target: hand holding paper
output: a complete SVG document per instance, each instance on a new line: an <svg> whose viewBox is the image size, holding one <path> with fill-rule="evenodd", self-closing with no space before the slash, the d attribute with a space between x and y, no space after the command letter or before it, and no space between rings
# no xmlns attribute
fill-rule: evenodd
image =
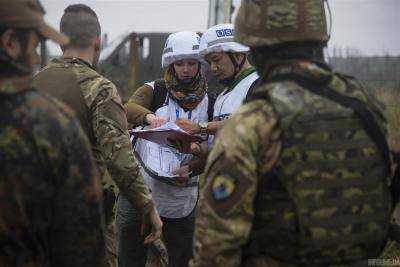
<svg viewBox="0 0 400 267"><path fill-rule="evenodd" d="M178 119L175 123L182 129L185 131L190 134L199 134L200 132L200 128L199 124L190 120L186 119Z"/></svg>
<svg viewBox="0 0 400 267"><path fill-rule="evenodd" d="M170 147L179 144L179 148L185 151L190 151L190 143L194 142L198 142L202 141L201 137L187 133L174 123L172 122L168 122L163 125L159 127L152 129L136 130L132 130L131 133L134 137L142 138L160 145Z"/></svg>
<svg viewBox="0 0 400 267"><path fill-rule="evenodd" d="M161 126L167 122L167 119L163 117L157 117L156 115L149 113L151 114L147 114L145 118L146 122L149 124L151 128L156 128Z"/></svg>

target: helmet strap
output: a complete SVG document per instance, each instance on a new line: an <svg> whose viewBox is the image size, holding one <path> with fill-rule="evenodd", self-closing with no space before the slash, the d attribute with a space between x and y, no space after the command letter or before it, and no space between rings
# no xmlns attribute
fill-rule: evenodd
<svg viewBox="0 0 400 267"><path fill-rule="evenodd" d="M248 56L244 55L241 61L238 65L238 69L237 73L239 73L244 65L246 61L247 57Z"/></svg>
<svg viewBox="0 0 400 267"><path fill-rule="evenodd" d="M227 53L227 54L231 61L233 65L234 69L234 71L232 75L226 78L219 81L219 83L220 83L225 86L229 86L235 79L235 78L239 72L240 72L246 61L246 57L245 55L239 64L232 52Z"/></svg>
<svg viewBox="0 0 400 267"><path fill-rule="evenodd" d="M235 57L234 57L233 53L227 53L227 54L231 61L233 65L234 69L234 77L237 73L237 70L239 66L237 62Z"/></svg>

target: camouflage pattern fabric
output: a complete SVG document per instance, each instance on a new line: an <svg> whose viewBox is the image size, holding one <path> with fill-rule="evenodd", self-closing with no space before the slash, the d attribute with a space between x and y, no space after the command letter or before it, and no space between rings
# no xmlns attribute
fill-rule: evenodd
<svg viewBox="0 0 400 267"><path fill-rule="evenodd" d="M279 140L280 131L277 122L277 118L272 107L268 105L263 101L258 101L241 107L236 115L230 118L220 131L213 148L209 156L205 173L206 180L201 191L196 218L194 245L194 258L190 266L240 266L242 262L241 250L248 242L254 214L253 201L257 193L258 159L264 156L269 161L264 164L266 169L271 168L277 160L280 152L281 144ZM269 144L269 147L261 147L262 143Z"/></svg>
<svg viewBox="0 0 400 267"><path fill-rule="evenodd" d="M117 252L116 231L115 218L112 222L107 225L106 226L105 235L104 233L105 243L106 255L106 259L108 266L109 267L117 267Z"/></svg>
<svg viewBox="0 0 400 267"><path fill-rule="evenodd" d="M101 203L101 194L99 177L91 156L89 143L78 123L72 116L72 112L63 105L50 98L42 96L32 87L27 79L15 78L0 81L0 193L0 266L66 266L105 266Z"/></svg>
<svg viewBox="0 0 400 267"><path fill-rule="evenodd" d="M301 42L314 41L325 42L329 39L326 22L324 7L324 0L287 0L283 1L271 0L247 0L242 2L238 15L235 21L235 41L251 47L267 45L268 46L291 42Z"/></svg>
<svg viewBox="0 0 400 267"><path fill-rule="evenodd" d="M139 167L137 161L134 157L128 132L127 127L126 115L120 97L114 84L102 76L93 69L89 63L77 58L54 60L39 73L35 78L36 83L43 88L48 87L45 82L55 78L54 75L61 75L65 72L71 72L77 81L77 85L81 91L89 113L88 117L93 131L95 145L91 148L102 174L109 172L113 181L104 181L104 183L113 184L114 181L118 188L131 203L135 208L144 213L148 211L153 204L149 192L148 188L139 172ZM52 94L56 95L55 91L60 89L56 87L54 88L47 88L46 92L50 91Z"/></svg>
<svg viewBox="0 0 400 267"><path fill-rule="evenodd" d="M367 266L367 258L378 258L386 242L392 208L388 186L390 182L384 169L385 165L376 146L363 129L359 119L349 110L323 97L315 95L292 81L266 83L256 90L255 94L262 94L265 98L252 101L243 106L223 127L210 154L205 173L206 181L202 189L196 221L195 240L195 254L190 266ZM330 74L318 64L306 61L286 62L272 71L290 70L317 80ZM368 106L376 106L359 86L350 81L351 86L346 86L342 77L334 76L329 87L343 94L360 99ZM386 130L385 122L379 119L382 129Z"/></svg>
<svg viewBox="0 0 400 267"><path fill-rule="evenodd" d="M389 240L385 247L384 248L381 255L380 254L379 259L386 260L391 259L395 259L398 263L400 260L400 246L398 242L400 240L394 241L396 240Z"/></svg>
<svg viewBox="0 0 400 267"><path fill-rule="evenodd" d="M167 267L168 265L168 252L163 240L159 239L157 239L151 244L149 244L147 251L147 256L146 260L145 267Z"/></svg>

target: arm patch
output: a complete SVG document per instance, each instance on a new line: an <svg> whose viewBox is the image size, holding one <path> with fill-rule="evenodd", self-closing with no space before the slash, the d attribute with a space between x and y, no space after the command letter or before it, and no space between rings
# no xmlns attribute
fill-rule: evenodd
<svg viewBox="0 0 400 267"><path fill-rule="evenodd" d="M208 204L218 216L223 217L229 214L242 200L246 192L253 186L253 181L242 172L240 170L240 162L236 162L230 161L225 158L218 158L219 162L214 162L214 166L217 170L211 170L211 177L208 178L209 180L204 189L204 195L205 199Z"/></svg>

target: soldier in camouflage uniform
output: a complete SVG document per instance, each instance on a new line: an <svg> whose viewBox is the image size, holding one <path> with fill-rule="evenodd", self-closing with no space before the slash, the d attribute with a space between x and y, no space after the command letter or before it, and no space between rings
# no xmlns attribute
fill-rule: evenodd
<svg viewBox="0 0 400 267"><path fill-rule="evenodd" d="M390 219L395 201L393 186L398 180L392 179L395 167L386 140L386 123L381 111L356 80L350 77L333 73L331 69L323 60L323 48L328 40L323 1L319 0L251 1L243 1L236 22L236 40L250 46L258 72L263 78L263 82L253 96L223 128L209 157L206 170L206 181L203 188L196 220L195 243L195 254L190 266L366 266L368 259L378 258L389 239Z"/></svg>
<svg viewBox="0 0 400 267"><path fill-rule="evenodd" d="M96 13L86 5L79 4L67 7L61 20L60 26L61 32L65 33L71 40L70 45L62 47L63 51L62 58L54 60L35 77L35 82L42 90L69 105L77 114L83 127L91 142L93 153L99 167L104 183L109 184L110 182L106 175L108 171L122 195L129 200L137 212L136 221L137 236L131 236L142 245L143 241L140 235L140 229L144 218L153 225L152 233L145 239L145 243L149 243L160 237L162 224L143 178L140 174L137 161L134 157L127 129L126 115L120 97L114 84L96 71L95 67L99 58L101 40L100 37L101 33L100 26ZM112 243L107 245L108 258L111 262L115 252ZM113 219L108 216L109 225L111 229ZM105 240L112 241L112 237Z"/></svg>
<svg viewBox="0 0 400 267"><path fill-rule="evenodd" d="M32 73L37 60L36 47L41 38L50 38L64 45L69 39L58 33L43 22L44 11L39 2L32 0L0 0L0 163L0 266L55 266L59 267L82 266L105 266L101 196L99 176L91 155L89 142L70 109L50 98L43 96L31 85Z"/></svg>

